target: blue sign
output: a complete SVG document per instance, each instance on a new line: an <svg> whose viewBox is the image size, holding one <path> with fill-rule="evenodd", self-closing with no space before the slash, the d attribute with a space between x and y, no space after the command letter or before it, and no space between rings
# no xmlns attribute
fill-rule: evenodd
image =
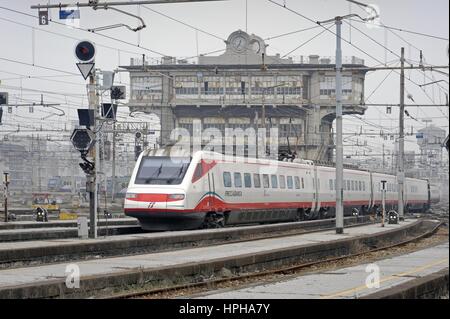
<svg viewBox="0 0 450 319"><path fill-rule="evenodd" d="M424 137L424 133L420 133L416 134L416 139L423 139Z"/></svg>
<svg viewBox="0 0 450 319"><path fill-rule="evenodd" d="M60 10L59 13L59 17L61 20L68 19L80 19L80 10L70 9L66 10Z"/></svg>

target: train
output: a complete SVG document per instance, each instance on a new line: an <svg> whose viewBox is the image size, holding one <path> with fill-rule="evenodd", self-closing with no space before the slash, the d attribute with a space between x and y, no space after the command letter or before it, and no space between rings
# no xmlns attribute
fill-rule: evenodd
<svg viewBox="0 0 450 319"><path fill-rule="evenodd" d="M206 151L198 151L190 156L182 152L164 148L143 152L138 159L130 180L124 202L124 211L127 216L137 218L142 228L151 231L188 230L203 228L218 228L230 225L300 221L335 217L336 197L335 167L315 165L312 161L297 159L284 161L230 156ZM367 171L344 169L344 215L362 215L379 213L382 206L382 181L386 182L386 192L385 201L387 209L396 209L398 201L398 185L396 176ZM406 212L423 212L428 210L433 201L439 201L439 197L428 181L410 178L406 178L405 183L404 200Z"/></svg>

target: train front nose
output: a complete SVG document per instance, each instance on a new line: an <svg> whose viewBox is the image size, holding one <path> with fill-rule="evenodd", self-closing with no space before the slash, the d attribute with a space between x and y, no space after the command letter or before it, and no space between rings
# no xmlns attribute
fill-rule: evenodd
<svg viewBox="0 0 450 319"><path fill-rule="evenodd" d="M125 202L125 215L139 219L139 222L144 230L155 231L182 230L200 228L204 220L204 214L187 209L186 204L186 196L182 191L172 190L172 194L150 194L128 193Z"/></svg>
<svg viewBox="0 0 450 319"><path fill-rule="evenodd" d="M126 194L125 202L125 206L124 206L126 214L129 215L127 211L145 212L158 211L165 211L167 208L167 204L168 194L153 194L134 192L130 192Z"/></svg>

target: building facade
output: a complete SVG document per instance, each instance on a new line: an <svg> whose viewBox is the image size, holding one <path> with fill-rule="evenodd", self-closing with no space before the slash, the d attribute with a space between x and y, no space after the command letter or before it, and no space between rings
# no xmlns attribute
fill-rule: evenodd
<svg viewBox="0 0 450 319"><path fill-rule="evenodd" d="M225 129L269 128L277 128L279 133L278 143L281 149L289 149L296 152L301 158L313 160L332 161L334 152L333 122L335 118L335 65L331 58L322 58L317 55L302 58L298 61L278 55L269 57L266 52L267 46L263 39L255 35L250 35L242 31L238 31L231 34L226 42L225 53L219 56L200 56L197 64L191 64L186 61L165 56L160 64L150 64L140 60L132 59L131 65L122 67L130 72L131 92L129 104L131 112L155 113L161 121L160 145L170 143L172 130L177 127L185 129L193 135L194 123L201 123L202 129L214 128L225 135ZM364 114L364 82L366 73L363 60L353 57L345 61L344 67L352 70L343 72L343 96L344 114ZM210 137L203 136L203 144L207 144Z"/></svg>

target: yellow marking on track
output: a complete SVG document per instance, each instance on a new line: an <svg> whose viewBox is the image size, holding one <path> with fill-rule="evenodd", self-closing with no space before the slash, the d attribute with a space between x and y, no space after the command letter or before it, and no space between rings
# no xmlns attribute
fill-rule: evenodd
<svg viewBox="0 0 450 319"><path fill-rule="evenodd" d="M438 261L427 264L426 265L414 268L410 271L399 273L385 277L385 278L380 279L380 284L394 279L398 279L398 277L406 276L414 274L432 267L449 261L449 257ZM360 286L332 294L320 297L320 299L330 299L345 296L352 295L357 292L369 289L365 284Z"/></svg>

